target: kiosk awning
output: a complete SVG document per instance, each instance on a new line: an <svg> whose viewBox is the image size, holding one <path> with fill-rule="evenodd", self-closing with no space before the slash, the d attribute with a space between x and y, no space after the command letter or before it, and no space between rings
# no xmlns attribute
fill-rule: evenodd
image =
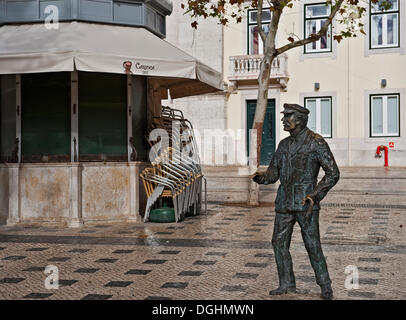
<svg viewBox="0 0 406 320"><path fill-rule="evenodd" d="M0 74L15 74L72 71L76 70L94 72L116 73L121 74L126 73L123 64L126 60L132 62L131 72L135 75L141 75L154 78L159 81L164 99L166 86L170 90L171 97L175 98L213 92L223 89L222 75L171 44L143 28L80 22L73 22L61 22L58 29L47 29L44 24L3 25L0 29Z"/></svg>

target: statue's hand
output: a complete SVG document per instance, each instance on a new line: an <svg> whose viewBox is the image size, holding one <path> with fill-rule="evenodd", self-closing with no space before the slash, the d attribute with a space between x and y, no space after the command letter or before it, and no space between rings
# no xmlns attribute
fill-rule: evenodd
<svg viewBox="0 0 406 320"><path fill-rule="evenodd" d="M306 219L309 218L312 212L314 204L314 202L313 198L309 195L307 195L302 201L302 205L304 206L306 202L309 202L309 205L307 210L305 214L305 217Z"/></svg>
<svg viewBox="0 0 406 320"><path fill-rule="evenodd" d="M265 180L265 175L259 174L255 174L254 178L253 176L253 181L259 184L264 184Z"/></svg>

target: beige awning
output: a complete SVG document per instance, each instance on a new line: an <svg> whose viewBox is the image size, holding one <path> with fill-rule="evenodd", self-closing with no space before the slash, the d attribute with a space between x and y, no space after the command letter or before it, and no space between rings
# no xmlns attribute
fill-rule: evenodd
<svg viewBox="0 0 406 320"><path fill-rule="evenodd" d="M177 98L192 95L214 92L223 89L222 75L166 41L161 39L145 29L125 26L119 26L80 22L59 22L59 29L47 29L44 24L7 25L0 27L0 74L13 74L69 71L73 70L125 74L123 62L132 61L132 74L153 77L161 83L163 90L167 85L172 98Z"/></svg>

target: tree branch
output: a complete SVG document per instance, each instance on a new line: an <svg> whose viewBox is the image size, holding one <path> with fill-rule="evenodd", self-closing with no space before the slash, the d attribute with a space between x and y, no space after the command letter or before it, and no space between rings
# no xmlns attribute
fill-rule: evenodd
<svg viewBox="0 0 406 320"><path fill-rule="evenodd" d="M295 41L285 45L281 47L276 50L277 54L277 55L281 54L286 51L299 46L305 45L312 42L319 40L326 32L331 24L333 19L339 10L344 0L337 0L334 7L326 21L321 29L315 34L310 35L309 37L304 39Z"/></svg>
<svg viewBox="0 0 406 320"><path fill-rule="evenodd" d="M257 20L258 30L258 31L263 42L264 43L265 43L266 37L266 35L262 28L262 14L263 4L263 0L258 0Z"/></svg>
<svg viewBox="0 0 406 320"><path fill-rule="evenodd" d="M269 54L275 57L276 50L275 45L275 40L278 29L280 17L281 17L283 9L284 8L280 5L279 0L272 0L273 11L272 12L271 20L269 24L269 31L266 37L266 42L264 48L264 55L266 56Z"/></svg>

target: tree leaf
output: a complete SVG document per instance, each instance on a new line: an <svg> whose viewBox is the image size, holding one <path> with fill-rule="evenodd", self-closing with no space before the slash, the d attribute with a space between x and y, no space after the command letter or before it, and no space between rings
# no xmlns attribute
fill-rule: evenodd
<svg viewBox="0 0 406 320"><path fill-rule="evenodd" d="M198 25L197 21L193 21L191 24L192 28L197 29L197 25Z"/></svg>

